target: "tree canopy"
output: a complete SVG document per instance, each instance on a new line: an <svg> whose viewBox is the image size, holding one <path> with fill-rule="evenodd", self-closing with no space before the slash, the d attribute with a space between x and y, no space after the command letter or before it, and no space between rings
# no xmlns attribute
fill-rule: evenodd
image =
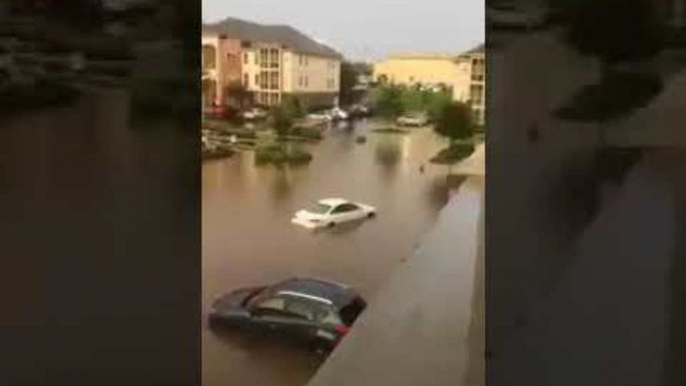
<svg viewBox="0 0 686 386"><path fill-rule="evenodd" d="M445 105L441 108L439 116L435 124L434 129L439 135L449 138L453 142L459 140L472 138L475 130L475 124L473 120L472 108L467 104L460 102L452 102Z"/></svg>

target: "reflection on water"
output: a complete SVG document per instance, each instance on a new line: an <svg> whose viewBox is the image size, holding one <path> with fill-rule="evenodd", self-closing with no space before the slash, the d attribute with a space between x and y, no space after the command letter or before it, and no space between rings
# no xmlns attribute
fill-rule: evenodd
<svg viewBox="0 0 686 386"><path fill-rule="evenodd" d="M447 200L444 168L427 166L423 174L418 168L446 144L429 130L417 130L408 135L389 135L370 132L376 122L359 122L354 128L332 125L320 143L299 145L315 157L309 165L300 167L255 166L251 152L238 154L232 158L206 162L203 166L202 231L203 267L203 311L207 309L214 295L243 286L267 283L297 275L323 277L353 285L370 298L393 269L411 254L424 233L431 227L439 210ZM264 340L243 344L203 329L203 386L239 384L243 385L286 386L304 385L322 360L306 351ZM290 220L296 211L311 206L313 202L326 197L341 197L375 206L379 215L372 219L314 232L291 224ZM354 139L359 135L367 135L368 143L358 144Z"/></svg>

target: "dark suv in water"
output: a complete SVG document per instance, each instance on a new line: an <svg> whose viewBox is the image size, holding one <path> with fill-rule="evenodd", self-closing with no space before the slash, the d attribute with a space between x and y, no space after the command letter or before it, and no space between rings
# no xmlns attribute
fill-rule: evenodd
<svg viewBox="0 0 686 386"><path fill-rule="evenodd" d="M358 293L348 286L323 280L307 278L293 278L273 285L239 289L219 297L214 301L209 315L211 323L241 328L263 335L272 332L311 344L313 348L329 350L335 347L345 335L358 317L367 306L366 302Z"/></svg>

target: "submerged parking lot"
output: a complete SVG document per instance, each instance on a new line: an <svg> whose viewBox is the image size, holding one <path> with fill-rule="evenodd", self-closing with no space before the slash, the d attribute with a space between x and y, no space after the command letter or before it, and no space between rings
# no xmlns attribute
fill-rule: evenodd
<svg viewBox="0 0 686 386"><path fill-rule="evenodd" d="M416 129L409 134L372 133L375 121L359 122L353 127L334 127L326 131L324 141L307 147L315 158L310 165L298 167L255 166L252 152L245 152L228 159L206 162L202 171L203 327L202 335L203 381L204 386L235 384L254 385L304 385L323 361L316 354L278 342L250 339L207 328L206 315L213 296L239 287L272 282L293 276L315 276L346 283L356 287L369 301L394 269L410 256L433 225L439 211L447 200L446 176L449 167L430 165L427 160L447 144L428 128ZM291 217L298 210L309 207L317 200L325 197L341 197L375 206L379 212L375 219L316 232L290 224ZM367 142L362 144L355 142L358 135L367 135Z"/></svg>

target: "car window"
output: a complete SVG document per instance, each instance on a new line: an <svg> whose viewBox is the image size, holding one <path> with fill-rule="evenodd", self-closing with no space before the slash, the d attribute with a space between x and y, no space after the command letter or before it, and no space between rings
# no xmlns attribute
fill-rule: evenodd
<svg viewBox="0 0 686 386"><path fill-rule="evenodd" d="M268 310L282 311L285 310L285 303L286 303L284 299L280 297L274 297L272 298L268 298L260 302L256 306L256 308L261 311Z"/></svg>
<svg viewBox="0 0 686 386"><path fill-rule="evenodd" d="M354 204L346 203L347 204L342 204L337 207L334 211L334 213L344 213L354 211L360 208L358 206Z"/></svg>
<svg viewBox="0 0 686 386"><path fill-rule="evenodd" d="M291 314L299 316L307 320L311 321L315 321L315 309L309 300L302 299L295 297L288 297L285 306L285 311Z"/></svg>
<svg viewBox="0 0 686 386"><path fill-rule="evenodd" d="M342 323L340 318L336 312L330 307L324 306L319 306L315 311L315 320L319 323L331 325L338 325Z"/></svg>
<svg viewBox="0 0 686 386"><path fill-rule="evenodd" d="M323 204L317 204L315 207L310 210L312 212L318 214L325 214L329 212L331 208L331 206Z"/></svg>

